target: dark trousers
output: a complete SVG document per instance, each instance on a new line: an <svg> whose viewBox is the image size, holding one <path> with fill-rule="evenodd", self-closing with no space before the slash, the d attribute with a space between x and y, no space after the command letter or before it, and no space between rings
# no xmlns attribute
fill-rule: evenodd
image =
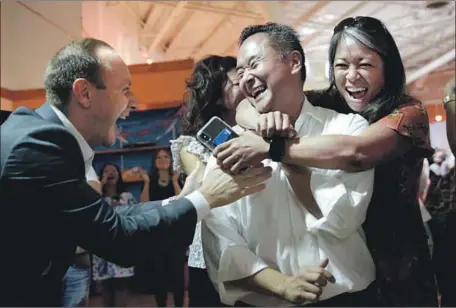
<svg viewBox="0 0 456 308"><path fill-rule="evenodd" d="M184 270L186 259L185 250L175 250L162 255L155 265L156 283L155 294L158 307L166 307L167 295L168 291L172 291L174 299L174 307L183 307L184 302L185 284L185 277Z"/></svg>
<svg viewBox="0 0 456 308"><path fill-rule="evenodd" d="M189 267L189 307L222 307L224 306L220 301L219 295L210 280L206 269L197 268Z"/></svg>
<svg viewBox="0 0 456 308"><path fill-rule="evenodd" d="M456 274L456 212L451 212L445 220L432 219L428 222L432 235L434 243L434 250L432 260L437 281L438 289L441 296L441 307L456 307L456 284L455 280Z"/></svg>

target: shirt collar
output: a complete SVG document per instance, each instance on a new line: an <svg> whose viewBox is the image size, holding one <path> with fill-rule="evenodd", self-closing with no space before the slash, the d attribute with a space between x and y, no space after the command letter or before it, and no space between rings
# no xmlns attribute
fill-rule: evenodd
<svg viewBox="0 0 456 308"><path fill-rule="evenodd" d="M91 147L80 133L67 117L56 107L51 104L52 105L50 105L52 109L63 124L75 137L81 149L81 150L85 164L86 163L90 162L91 165L94 155L94 153Z"/></svg>
<svg viewBox="0 0 456 308"><path fill-rule="evenodd" d="M316 106L315 108L308 100L306 96L305 96L302 108L300 114L297 119L295 123L295 129L298 133L300 131L302 127L305 122L305 118L306 116L310 116L316 120L322 123L323 119L319 116L319 113Z"/></svg>

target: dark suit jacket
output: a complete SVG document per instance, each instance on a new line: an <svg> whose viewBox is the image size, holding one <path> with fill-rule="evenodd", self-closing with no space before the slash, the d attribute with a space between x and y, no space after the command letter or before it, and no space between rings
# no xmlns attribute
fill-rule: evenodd
<svg viewBox="0 0 456 308"><path fill-rule="evenodd" d="M77 245L103 258L125 267L131 266L153 257L162 252L191 244L197 219L195 207L186 199L181 199L165 207L157 207L156 201L140 204L117 214L86 182L84 164L80 148L74 136L65 128L49 105L45 104L36 111L22 107L13 112L0 128L1 146L0 169L0 209L1 276L0 306L60 306L60 282L74 254Z"/></svg>

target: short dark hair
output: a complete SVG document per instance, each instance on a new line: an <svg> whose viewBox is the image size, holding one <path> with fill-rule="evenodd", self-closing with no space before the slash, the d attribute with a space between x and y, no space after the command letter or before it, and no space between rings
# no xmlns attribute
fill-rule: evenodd
<svg viewBox="0 0 456 308"><path fill-rule="evenodd" d="M48 64L46 70L44 78L44 84L46 92L46 98L48 102L54 105L63 111L65 111L70 98L73 82L79 78L84 78L93 83L99 88L105 88L101 75L102 64L96 53L100 48L114 49L110 45L103 41L92 38L81 38L83 39L73 40L58 51Z"/></svg>
<svg viewBox="0 0 456 308"><path fill-rule="evenodd" d="M228 78L227 73L231 70L236 68L236 58L229 56L225 56L209 55L196 63L193 69L191 76L186 82L186 88L184 96L184 103L185 109L181 124L181 134L193 136L201 129L208 120L214 116L222 117L224 113L227 109L224 103L223 96L223 90Z"/></svg>
<svg viewBox="0 0 456 308"><path fill-rule="evenodd" d="M272 47L283 57L288 55L294 51L298 51L302 58L301 79L304 84L306 78L305 55L303 48L300 42L298 33L291 27L286 25L275 23L270 22L265 24L260 25L256 25L246 26L241 33L239 41L239 46L241 46L244 41L251 36L258 33L265 33L270 41Z"/></svg>
<svg viewBox="0 0 456 308"><path fill-rule="evenodd" d="M401 104L412 98L406 94L406 79L404 66L397 46L391 34L383 23L379 20L372 17L367 17L362 16L347 18L341 21L335 28L330 41L329 54L329 71L330 89L336 88L334 70L334 66L335 56L338 45L341 40L348 37L355 40L362 45L374 51L379 55L383 62L384 82L384 87L377 96L373 100L360 114L371 123L373 123L390 113Z"/></svg>

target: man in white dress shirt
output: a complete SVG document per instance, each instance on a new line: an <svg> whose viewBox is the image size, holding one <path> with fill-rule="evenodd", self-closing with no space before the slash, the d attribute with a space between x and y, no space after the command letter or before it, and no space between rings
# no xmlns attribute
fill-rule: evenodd
<svg viewBox="0 0 456 308"><path fill-rule="evenodd" d="M356 173L348 173L338 170L312 169L296 172L279 162L284 152L280 139L273 139L269 146L269 157L264 157L263 164L273 169L272 178L267 181L267 188L263 191L244 198L224 208L216 209L203 221L202 234L206 263L210 277L217 288L222 302L229 305L278 306L315 304L324 306L357 305L368 305L371 299L370 286L375 279L374 263L367 248L361 226L372 194L374 174L373 170ZM303 50L295 31L290 27L274 24L247 27L241 35L238 59L238 71L241 89L260 113L278 111L288 115L299 137L333 134L358 135L369 125L362 117L354 114L344 115L330 110L312 106L307 100L302 90L306 75ZM264 145L257 143L248 145L252 147ZM217 163L214 158L207 165Z"/></svg>

